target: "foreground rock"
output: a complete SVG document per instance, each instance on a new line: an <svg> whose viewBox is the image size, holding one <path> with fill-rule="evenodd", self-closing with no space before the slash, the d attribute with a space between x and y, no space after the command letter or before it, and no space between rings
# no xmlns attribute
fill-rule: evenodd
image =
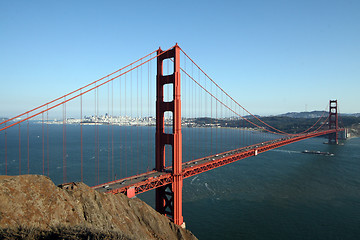
<svg viewBox="0 0 360 240"><path fill-rule="evenodd" d="M75 183L68 189L56 187L49 178L37 175L24 175L13 177L0 177L0 239L6 238L11 239L197 239L190 231L183 229L174 224L139 199L130 199L122 195L101 194L82 183Z"/></svg>

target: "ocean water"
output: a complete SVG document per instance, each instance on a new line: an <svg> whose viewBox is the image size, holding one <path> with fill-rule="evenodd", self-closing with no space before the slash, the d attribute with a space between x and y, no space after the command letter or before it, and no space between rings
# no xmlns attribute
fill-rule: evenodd
<svg viewBox="0 0 360 240"><path fill-rule="evenodd" d="M360 239L360 137L344 141L344 145L333 145L323 144L325 138L312 138L260 154L184 180L183 193L183 214L186 226L200 239ZM151 170L154 166L154 141L155 131L154 127L83 126L83 179L86 184L91 185ZM28 130L26 124L20 128L21 136L19 149L18 128L7 130L6 145L7 171L9 175L32 173L47 173L57 185L64 181L63 165L66 160L66 181L79 181L81 168L79 126L66 125L66 152L63 148L64 128L60 125L49 125L33 124ZM183 128L183 160L187 161L199 157L274 138L276 136L234 129L197 129ZM0 172L4 175L5 167L5 134L0 132ZM154 207L154 191L150 191L137 196ZM306 149L335 153L335 156L314 155L300 153ZM31 161L27 166L27 155Z"/></svg>

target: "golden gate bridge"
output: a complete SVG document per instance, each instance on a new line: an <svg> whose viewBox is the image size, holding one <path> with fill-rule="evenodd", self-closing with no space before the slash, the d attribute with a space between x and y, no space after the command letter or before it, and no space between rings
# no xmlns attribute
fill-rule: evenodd
<svg viewBox="0 0 360 240"><path fill-rule="evenodd" d="M158 49L114 72L69 93L9 119L4 119L0 124L0 172L5 175L38 174L46 175L59 182L82 181L91 185L98 191L113 194L125 194L129 197L155 189L156 210L170 218L177 225L183 225L182 206L183 179L292 143L317 136L328 135L329 144L338 144L338 132L345 130L339 126L339 114L336 100L329 100L328 114L324 114L305 131L288 133L272 126L243 107L222 88L181 48L177 44L166 50ZM224 139L230 140L233 144L224 145Z"/></svg>

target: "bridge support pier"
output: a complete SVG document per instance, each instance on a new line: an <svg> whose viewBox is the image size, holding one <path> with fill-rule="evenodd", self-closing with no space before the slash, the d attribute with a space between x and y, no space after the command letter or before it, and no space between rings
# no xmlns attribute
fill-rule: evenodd
<svg viewBox="0 0 360 240"><path fill-rule="evenodd" d="M176 44L174 48L164 53L160 48L157 53L159 54L163 53L163 54L157 57L157 88L156 111L156 158L155 169L158 171L164 171L165 165L165 145L169 145L172 146L172 184L167 185L156 189L156 210L172 219L176 225L183 225L182 206L182 188L183 184L182 167L182 144L181 121L181 110L180 87L180 47ZM173 125L172 134L165 133L164 124L164 112L173 112ZM163 60L172 59L174 63L174 72L170 75L163 75ZM173 89L173 101L169 102L164 102L164 85L172 83Z"/></svg>
<svg viewBox="0 0 360 240"><path fill-rule="evenodd" d="M328 123L329 125L329 129L338 129L338 117L337 100L330 100L329 107L329 118ZM335 132L328 135L328 143L331 144L338 144L338 131Z"/></svg>

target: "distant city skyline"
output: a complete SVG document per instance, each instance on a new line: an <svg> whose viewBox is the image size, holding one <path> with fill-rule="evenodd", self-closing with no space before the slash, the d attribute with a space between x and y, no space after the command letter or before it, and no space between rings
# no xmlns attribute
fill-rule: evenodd
<svg viewBox="0 0 360 240"><path fill-rule="evenodd" d="M341 113L360 113L358 105L360 101L360 28L359 1L238 1L209 2L205 1L184 1L178 2L160 1L154 2L146 1L126 2L110 0L105 2L91 1L64 1L58 2L41 0L29 1L19 1L0 1L0 29L3 35L0 39L0 75L1 81L0 116L11 117L35 107L98 79L159 47L165 49L177 43L226 91L242 105L254 114L265 116L293 112L324 110L330 99L337 99Z"/></svg>

